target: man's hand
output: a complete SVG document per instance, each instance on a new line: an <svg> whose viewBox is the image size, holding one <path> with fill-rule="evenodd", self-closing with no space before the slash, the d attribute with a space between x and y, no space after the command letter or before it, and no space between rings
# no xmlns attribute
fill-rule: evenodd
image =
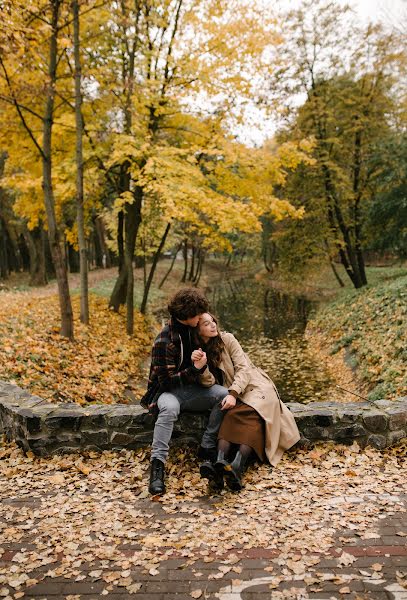
<svg viewBox="0 0 407 600"><path fill-rule="evenodd" d="M206 365L207 363L207 358L206 353L201 350L203 349L199 349L192 352L191 358L195 368L200 369Z"/></svg>
<svg viewBox="0 0 407 600"><path fill-rule="evenodd" d="M221 410L227 410L234 407L236 404L236 399L233 395L229 394L222 400L221 405Z"/></svg>
<svg viewBox="0 0 407 600"><path fill-rule="evenodd" d="M198 349L193 351L191 357L192 362L194 362L201 359L205 353L203 352L201 348Z"/></svg>

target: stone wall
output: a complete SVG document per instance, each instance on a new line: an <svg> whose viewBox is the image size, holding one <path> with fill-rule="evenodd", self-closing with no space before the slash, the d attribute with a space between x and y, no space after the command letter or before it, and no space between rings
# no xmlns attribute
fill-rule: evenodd
<svg viewBox="0 0 407 600"><path fill-rule="evenodd" d="M147 446L151 443L154 422L151 416L139 406L129 405L91 405L83 408L74 403L68 404L49 403L39 397L34 396L14 385L0 381L0 428L9 440L15 440L20 447L41 456L47 456L56 453L73 452L81 450L134 449ZM325 402L317 402L306 405L293 403L287 405L293 413L302 436L301 445L310 445L314 442L332 440L338 443L349 444L356 440L362 447L369 445L380 449L394 444L407 435L407 397L391 400L380 400L373 403L364 402L348 404ZM201 414L189 414L183 413L176 423L173 438L174 443L183 444L199 443L208 417Z"/></svg>

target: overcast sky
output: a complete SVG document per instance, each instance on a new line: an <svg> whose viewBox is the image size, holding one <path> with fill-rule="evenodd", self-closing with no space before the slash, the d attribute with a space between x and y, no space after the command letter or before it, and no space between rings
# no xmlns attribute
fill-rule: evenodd
<svg viewBox="0 0 407 600"><path fill-rule="evenodd" d="M370 21L380 21L393 26L398 27L403 21L405 29L407 20L407 0L337 0L338 4L348 4L359 15L361 22L366 24ZM254 106L247 111L247 119L244 125L238 126L235 130L240 141L248 145L259 145L268 137L272 136L276 128L276 124L271 120L265 120L261 112ZM301 0L260 0L260 2L274 6L278 5L282 10L289 10L297 7L301 4Z"/></svg>
<svg viewBox="0 0 407 600"><path fill-rule="evenodd" d="M372 20L377 21L377 20L396 23L403 13L407 13L407 0L347 0L347 3L343 0L338 0L338 4L349 4L360 16L365 22ZM278 4L283 8L288 9L297 7L301 3L300 0L278 0ZM270 2L274 4L273 0L266 0Z"/></svg>

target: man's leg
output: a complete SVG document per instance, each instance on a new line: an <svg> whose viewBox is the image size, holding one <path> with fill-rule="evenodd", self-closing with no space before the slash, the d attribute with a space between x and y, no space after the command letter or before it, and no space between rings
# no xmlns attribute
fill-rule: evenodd
<svg viewBox="0 0 407 600"><path fill-rule="evenodd" d="M165 463L168 457L169 445L173 430L174 423L178 418L180 411L180 402L177 397L177 391L174 393L165 392L159 396L157 404L159 412L155 425L152 446L151 459L157 458L158 459Z"/></svg>
<svg viewBox="0 0 407 600"><path fill-rule="evenodd" d="M228 394L228 390L224 387L216 384L207 389L202 386L192 384L184 387L177 390L177 397L179 398L182 411L203 412L210 410L210 414L207 427L203 435L201 444L203 448L212 449L216 449L217 443L217 436L224 414L220 407L220 403Z"/></svg>
<svg viewBox="0 0 407 600"><path fill-rule="evenodd" d="M168 456L169 444L171 437L175 420L177 419L180 411L180 404L176 396L171 393L162 393L158 400L158 405L159 413L155 424L153 438L151 457L151 464L149 490L151 494L156 495L165 493L165 486L164 481L165 471L164 466Z"/></svg>

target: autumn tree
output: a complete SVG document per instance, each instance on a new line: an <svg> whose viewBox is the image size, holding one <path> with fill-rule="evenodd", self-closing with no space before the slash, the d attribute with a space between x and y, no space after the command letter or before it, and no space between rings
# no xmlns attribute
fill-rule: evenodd
<svg viewBox="0 0 407 600"><path fill-rule="evenodd" d="M365 30L358 29L351 21L348 9L324 1L316 3L306 1L299 10L291 12L285 27L287 41L281 53L282 65L272 80L283 98L305 96L305 103L299 108L293 106L286 111L292 140L308 136L315 139L315 156L319 183L316 194L320 199L328 228L327 249L329 255L332 243L354 287L359 288L367 283L363 253L363 226L366 219L367 204L377 181L377 172L373 169L372 156L374 147L391 126L391 115L395 113L397 101L394 97L403 64L403 56L398 36L384 32L380 26L370 26ZM339 29L348 33L338 38Z"/></svg>
<svg viewBox="0 0 407 600"><path fill-rule="evenodd" d="M61 316L61 334L69 338L73 338L73 319L65 258L61 249L60 238L55 209L55 200L52 176L53 155L52 148L58 66L63 50L57 46L60 33L63 4L62 0L50 0L44 5L40 6L35 3L6 2L3 10L6 20L0 44L1 94L3 102L13 109L13 123L18 118L19 126L19 133L33 145L37 156L41 163L41 183L45 208L50 246L57 278Z"/></svg>
<svg viewBox="0 0 407 600"><path fill-rule="evenodd" d="M168 144L177 143L169 133L189 129L188 113L204 114L207 108L199 105L203 101L209 110L214 110L212 98L225 109L232 104L237 95L251 91L251 78L254 68L268 69L263 57L263 51L267 44L274 42L271 15L261 15L245 2L175 0L156 2L145 0L136 3L122 2L112 6L111 17L107 22L107 28L110 33L100 44L111 45L111 51L99 50L103 58L98 76L101 86L100 103L107 90L114 90L115 107L110 106L109 111L116 110L117 118L111 123L113 150L108 162L111 169L119 170L122 182L118 202L122 202L122 210L118 212L117 244L121 269L109 304L116 310L127 296L128 332L132 329L133 288L131 267L143 203L146 199L142 184L143 170L151 156L155 155L155 147L165 148ZM191 146L191 157L195 150Z"/></svg>

